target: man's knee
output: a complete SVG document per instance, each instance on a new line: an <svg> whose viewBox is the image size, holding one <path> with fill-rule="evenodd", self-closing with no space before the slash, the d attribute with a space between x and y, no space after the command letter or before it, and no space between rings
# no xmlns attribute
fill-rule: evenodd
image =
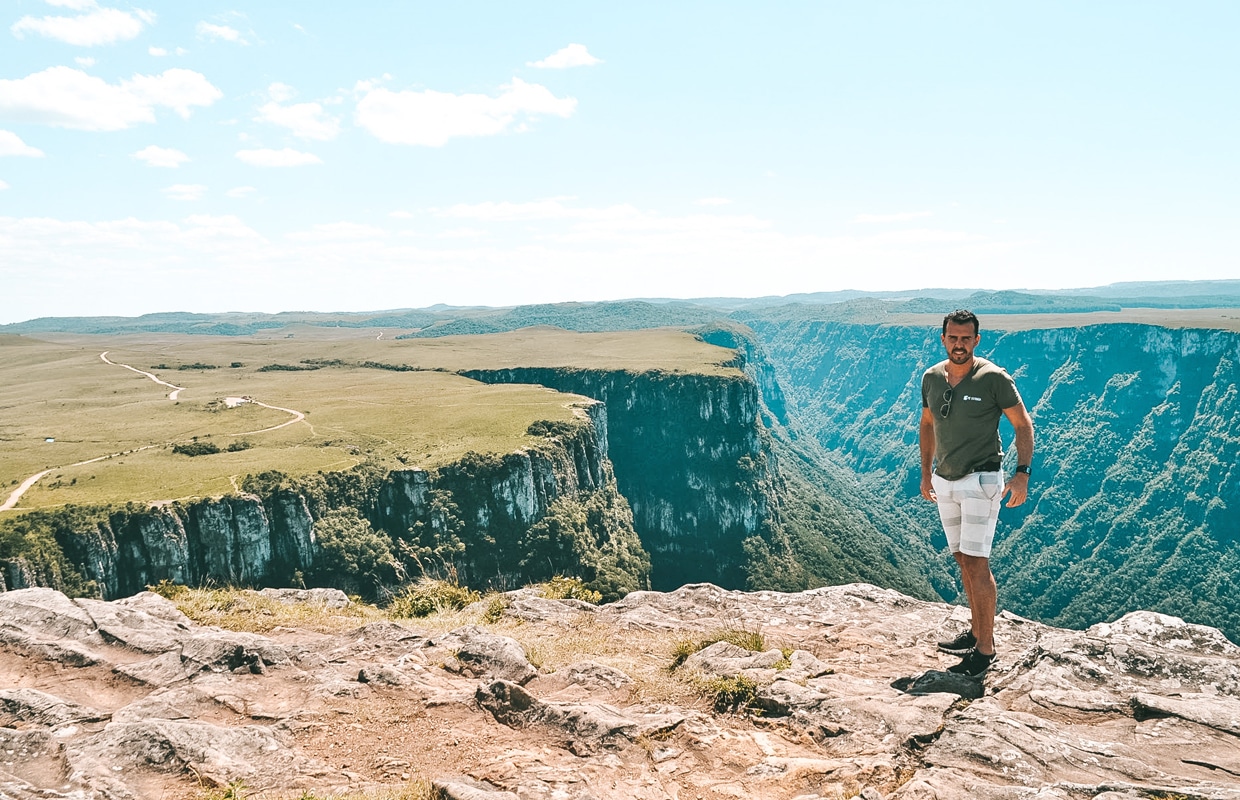
<svg viewBox="0 0 1240 800"><path fill-rule="evenodd" d="M984 575L990 573L989 560L987 557L972 556L964 553L956 553L957 560L963 570L969 571L971 574Z"/></svg>

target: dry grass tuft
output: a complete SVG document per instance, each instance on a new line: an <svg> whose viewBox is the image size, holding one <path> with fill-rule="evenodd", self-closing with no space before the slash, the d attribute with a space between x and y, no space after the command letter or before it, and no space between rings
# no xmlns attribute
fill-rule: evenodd
<svg viewBox="0 0 1240 800"><path fill-rule="evenodd" d="M321 794L307 790L289 792L278 790L249 790L242 781L234 781L227 786L205 789L194 800L438 800L441 796L427 779L414 779L399 787L385 788L341 793L333 792Z"/></svg>
<svg viewBox="0 0 1240 800"><path fill-rule="evenodd" d="M229 630L265 633L279 627L299 628L324 633L336 633L388 618L382 611L368 604L355 601L343 609L333 609L319 603L285 603L251 590L239 589L196 589L180 587L167 593L159 586L151 588L170 598L185 615L198 624L215 626Z"/></svg>
<svg viewBox="0 0 1240 800"><path fill-rule="evenodd" d="M763 652L766 648L764 637L760 632L741 629L729 628L713 632L699 638L687 639L682 639L677 642L672 652L672 662L669 669L673 671L680 667L688 657L720 641L726 641L743 649L755 652Z"/></svg>
<svg viewBox="0 0 1240 800"><path fill-rule="evenodd" d="M676 675L666 666L682 644L678 632L617 628L587 611L572 616L568 622L532 624L494 612L490 607L503 596L495 596L491 603L477 603L462 609L445 608L413 621L359 601L342 610L329 609L321 605L301 603L286 604L245 589L195 589L176 587L168 592L178 608L196 623L240 631L263 633L278 628L297 628L323 633L339 633L372 622L390 619L431 637L468 625L477 625L489 631L515 639L525 650L530 662L548 674L582 661L593 661L622 671L633 679L629 702L697 706L704 694L693 676ZM753 643L753 633L733 631L733 639ZM711 638L702 646L723 638Z"/></svg>

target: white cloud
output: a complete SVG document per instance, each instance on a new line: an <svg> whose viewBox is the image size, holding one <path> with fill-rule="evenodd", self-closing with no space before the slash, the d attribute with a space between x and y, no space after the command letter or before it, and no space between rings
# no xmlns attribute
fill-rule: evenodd
<svg viewBox="0 0 1240 800"><path fill-rule="evenodd" d="M436 210L437 216L452 218L498 222L544 220L587 220L636 218L642 213L628 203L604 208L575 208L565 205L563 201L575 199L570 197L558 197L542 200L519 203L490 201L474 204L458 204L442 210Z"/></svg>
<svg viewBox="0 0 1240 800"><path fill-rule="evenodd" d="M487 237L487 232L476 228L461 227L446 230L437 234L437 238L444 239L472 239Z"/></svg>
<svg viewBox="0 0 1240 800"><path fill-rule="evenodd" d="M240 186L227 190L225 193L226 196L237 199L245 197L257 191L256 187L250 186Z"/></svg>
<svg viewBox="0 0 1240 800"><path fill-rule="evenodd" d="M278 103L286 102L296 97L297 93L294 87L288 85L281 82L273 82L268 87L267 93L270 99Z"/></svg>
<svg viewBox="0 0 1240 800"><path fill-rule="evenodd" d="M171 108L183 118L188 118L190 114L190 106L197 105L204 106L209 105L223 96L221 92L208 82L204 76L191 70L175 68L166 71L157 76L136 75L128 81L122 82L122 87L126 87L137 97L152 105L158 105Z"/></svg>
<svg viewBox="0 0 1240 800"><path fill-rule="evenodd" d="M457 136L492 136L512 130L531 118L546 114L565 117L573 115L577 101L571 97L557 98L545 87L514 78L511 84L501 87L501 93L495 97L478 94L459 95L429 90L395 92L360 81L356 90L364 95L357 103L356 122L380 140L388 143L439 147Z"/></svg>
<svg viewBox="0 0 1240 800"><path fill-rule="evenodd" d="M207 189L206 186L198 184L178 184L167 187L161 191L170 199L184 201L192 201L200 199Z"/></svg>
<svg viewBox="0 0 1240 800"><path fill-rule="evenodd" d="M4 130L0 130L0 156L10 156L41 157L45 155L42 150L25 144L17 134Z"/></svg>
<svg viewBox="0 0 1240 800"><path fill-rule="evenodd" d="M555 53L542 60L533 62L527 62L527 66L538 68L560 69L583 66L591 66L602 62L601 60L591 55L584 45L574 43L568 45Z"/></svg>
<svg viewBox="0 0 1240 800"><path fill-rule="evenodd" d="M188 50L182 47L177 47L175 53L179 56L183 56L188 54Z"/></svg>
<svg viewBox="0 0 1240 800"><path fill-rule="evenodd" d="M877 214L858 214L851 222L861 224L900 222L932 216L932 212L926 211L919 211L917 212L905 212L881 215Z"/></svg>
<svg viewBox="0 0 1240 800"><path fill-rule="evenodd" d="M730 199L722 197L706 197L695 201L695 205L706 206L722 206L730 204L732 202Z"/></svg>
<svg viewBox="0 0 1240 800"><path fill-rule="evenodd" d="M190 160L186 154L178 150L151 145L133 154L134 158L146 162L149 166L169 168L175 168Z"/></svg>
<svg viewBox="0 0 1240 800"><path fill-rule="evenodd" d="M2 180L0 180L0 191L10 188L9 184Z"/></svg>
<svg viewBox="0 0 1240 800"><path fill-rule="evenodd" d="M237 150L236 157L242 161L253 166L266 167L289 167L323 163L313 154L286 148L280 150L270 149Z"/></svg>
<svg viewBox="0 0 1240 800"><path fill-rule="evenodd" d="M11 26L12 33L19 38L29 32L77 46L92 46L112 44L137 38L143 28L143 21L151 22L145 11L134 14L117 9L105 8L74 17L52 16L37 18L30 16L23 17Z"/></svg>
<svg viewBox="0 0 1240 800"><path fill-rule="evenodd" d="M313 229L288 234L287 238L293 241L313 242L328 241L335 242L345 240L372 240L388 236L388 231L375 226L349 222L339 222L314 225Z"/></svg>
<svg viewBox="0 0 1240 800"><path fill-rule="evenodd" d="M155 108L161 106L171 108L183 117L188 117L192 106L208 106L224 95L200 73L183 69L170 69L158 75L136 75L115 85L70 67L56 66L20 79L0 81L0 117L61 127L94 131L113 131L125 129L137 124L155 122Z"/></svg>
<svg viewBox="0 0 1240 800"><path fill-rule="evenodd" d="M196 30L199 35L212 39L217 39L244 45L250 44L238 30L226 25L218 25L210 23L201 20L196 26Z"/></svg>
<svg viewBox="0 0 1240 800"><path fill-rule="evenodd" d="M303 103L283 106L276 102L269 102L260 107L259 116L255 119L288 128L296 137L321 141L328 141L336 138L340 131L340 119L327 114L319 103Z"/></svg>
<svg viewBox="0 0 1240 800"><path fill-rule="evenodd" d="M87 68L92 67L96 64L96 59L92 57L86 57L81 56L75 57L74 61L80 66L87 67Z"/></svg>
<svg viewBox="0 0 1240 800"><path fill-rule="evenodd" d="M164 57L168 55L168 51L163 47L150 46L148 49L148 54L154 57Z"/></svg>

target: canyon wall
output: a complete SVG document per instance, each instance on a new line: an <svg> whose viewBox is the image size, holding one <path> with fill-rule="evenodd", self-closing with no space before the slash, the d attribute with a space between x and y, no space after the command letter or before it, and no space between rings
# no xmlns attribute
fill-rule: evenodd
<svg viewBox="0 0 1240 800"><path fill-rule="evenodd" d="M649 561L634 532L630 509L617 491L607 452L606 409L600 402L581 406L578 421L538 424L532 444L509 454L469 454L456 462L430 470L415 468L388 471L372 468L294 478L274 472L246 477L242 493L184 503L27 513L4 536L8 554L0 553L4 588L95 584L92 592L106 599L129 596L161 581L198 585L289 586L311 577L337 578L324 573L315 530L323 518L346 510L358 524L376 532L392 547L393 579L403 571L416 578L421 558L435 560L474 585L505 585L546 578L557 572L598 579L610 595L648 587ZM63 556L53 553L42 532L48 532ZM25 533L25 548L9 544Z"/></svg>
<svg viewBox="0 0 1240 800"><path fill-rule="evenodd" d="M705 580L733 589L747 585L745 539L763 534L772 516L771 498L774 493L770 454L759 418L759 396L754 382L740 374L710 375L655 371L633 372L562 368L516 368L462 372L468 377L487 383L531 383L593 398L606 404L609 454L618 487L631 506L637 532L652 561L652 585L660 591Z"/></svg>

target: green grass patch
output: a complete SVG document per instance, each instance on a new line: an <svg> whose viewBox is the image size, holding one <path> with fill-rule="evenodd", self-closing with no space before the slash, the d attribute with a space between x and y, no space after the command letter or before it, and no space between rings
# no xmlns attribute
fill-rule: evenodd
<svg viewBox="0 0 1240 800"><path fill-rule="evenodd" d="M719 713L724 713L741 711L750 706L757 697L758 685L756 681L743 675L728 677L719 676L701 679L695 682L700 693L709 699L714 710Z"/></svg>

